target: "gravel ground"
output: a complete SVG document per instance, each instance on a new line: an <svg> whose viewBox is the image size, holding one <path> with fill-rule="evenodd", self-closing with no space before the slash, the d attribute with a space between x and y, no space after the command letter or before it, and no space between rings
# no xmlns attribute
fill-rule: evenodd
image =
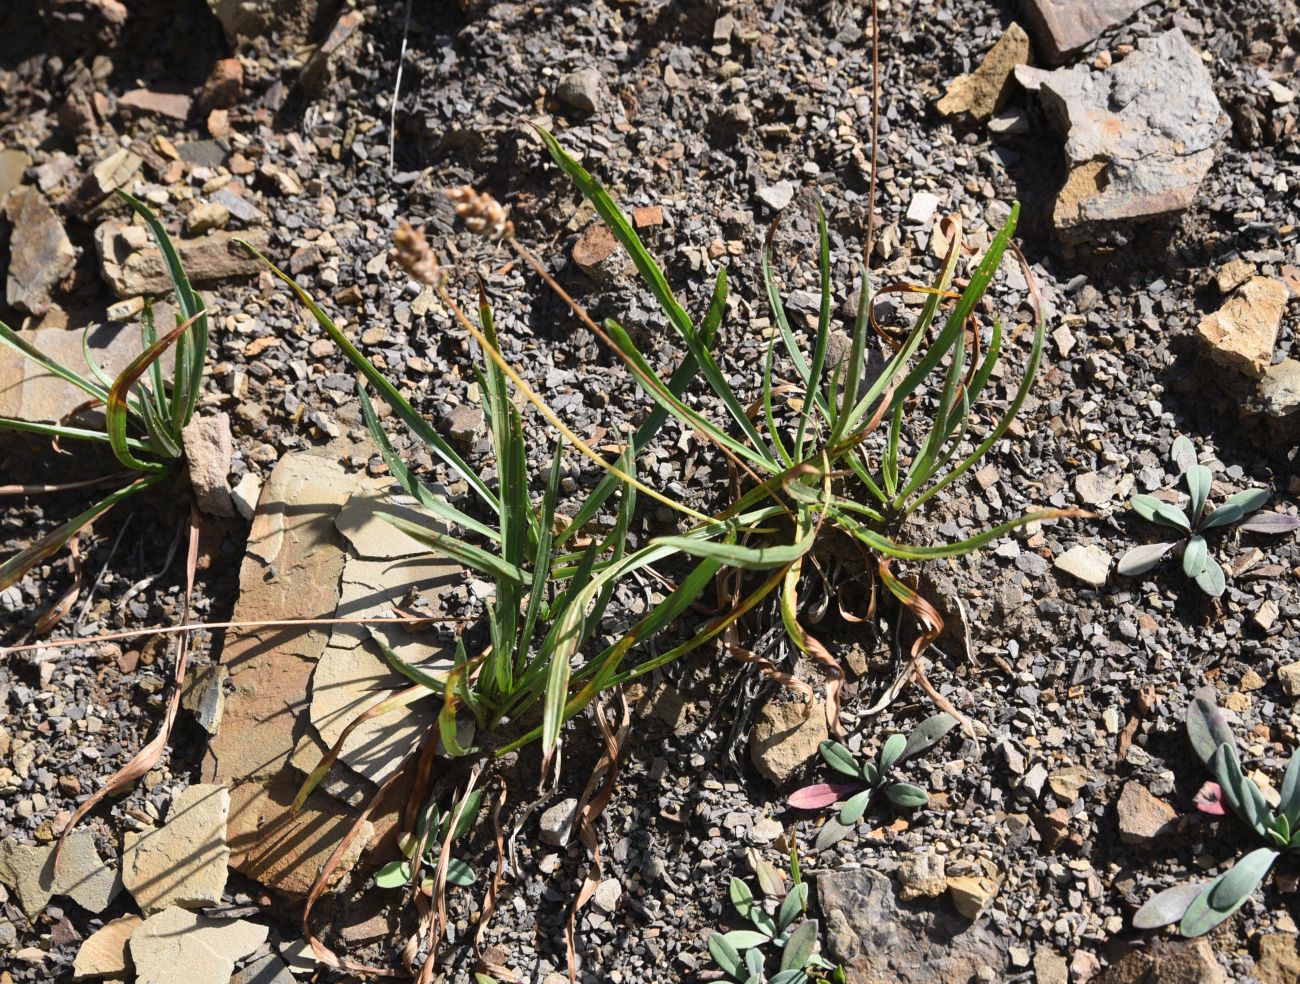
<svg viewBox="0 0 1300 984"><path fill-rule="evenodd" d="M1235 575L1218 603L1200 595L1170 562L1147 575L1091 587L1054 566L1066 549L1091 544L1115 558L1152 531L1122 506L1128 495L1176 486L1168 452L1176 435L1191 435L1225 493L1256 484L1275 490L1274 509L1296 511L1295 436L1241 412L1242 401L1193 343L1197 322L1220 303L1215 273L1238 257L1270 276L1299 261L1300 103L1277 105L1259 85L1259 71L1298 49L1296 5L1283 1L1153 3L1077 56L1084 63L1176 25L1204 57L1232 129L1189 212L1112 251L1062 246L1052 233L1051 200L1064 174L1059 143L1020 91L1030 131L1008 137L941 119L931 105L954 76L971 70L1018 12L1009 6L945 0L881 8L882 114L876 256L880 280L926 280L936 267L927 225L905 219L915 196L928 191L976 233L998 227L1015 198L1025 203L1020 235L1050 316L1047 363L1017 425L990 453L987 470L934 503L914 537L952 540L1036 506L1086 506L1098 517L1045 526L925 573L948 617L969 627L948 637L930 675L949 700L988 731L978 740L952 736L925 758L933 804L897 822L875 809L856 834L804 864L808 871L896 870L909 855L943 855L949 874L995 874L1002 884L977 925L1006 957L994 980L1033 979L1032 958L1045 950L1074 961L1077 981L1141 941L1129 918L1153 891L1230 862L1247 844L1234 824L1202 824L1190 804L1204 777L1181 736L1187 700L1207 687L1237 715L1251 765L1276 775L1300 724L1276 671L1300 658L1300 543L1245 533L1220 538L1220 557ZM381 359L422 411L443 422L467 399L469 343L385 257L396 218L422 223L456 275L485 272L507 355L579 433L614 433L640 399L620 366L510 254L463 233L440 190L467 182L508 204L520 235L595 316L617 316L662 369L681 357L649 294L621 269L597 284L569 258L591 217L523 122L544 122L629 207L662 206L664 220L645 234L680 297L702 310L718 263L727 263L733 294L718 349L738 390L754 393L769 318L757 262L763 237L783 198L779 273L798 313L815 284L813 205L829 216L837 308L848 299L868 209L870 45L862 6L829 0L743 4L597 0L417 8L410 21L395 131L388 124L404 24L402 4L357 4L363 20L310 92L267 37L241 52L246 77L229 136L213 142L197 111L188 123L104 103L96 131L71 129L75 93L118 97L141 82L201 83L225 42L203 3L178 3L178 37L135 22L110 45L73 20L42 41L13 13L0 14L0 144L25 148L39 165L68 158L55 200L122 142L163 135L192 166L173 182L146 167L143 181L174 228L211 179L231 171L258 212L231 225L266 226L272 255L336 310L368 356ZM590 904L580 919L584 980L688 980L711 965L703 940L731 915L725 885L758 855L778 865L791 828L810 845L818 820L782 805L796 779L777 786L753 768L743 742L759 701L785 699L752 670L710 653L670 669L640 694L619 789L602 823L607 876L622 885L616 905ZM155 647L96 645L0 664L0 832L47 843L80 799L146 740L161 715L168 658ZM350 373L266 275L224 282L208 292L219 313L206 406L232 413L238 473L267 473L280 455L358 428ZM123 605L131 584L162 569L180 519L160 500L98 525L81 547L87 572L103 572L78 634L174 620L183 580L177 563ZM564 905L580 883L586 855L520 838L522 879L509 880L487 938L528 981L564 969ZM829 624L825 632L870 671L851 681L841 720L855 745L870 749L930 711L914 689L874 716L864 713L892 677L888 622L875 634ZM97 918L69 903L30 924L9 900L0 959L12 981L67 980L79 937L130 906L125 897ZM202 733L185 719L164 762L133 791L86 820L104 854L197 775ZM1260 934L1295 934L1296 876L1283 872L1212 939L1230 979L1250 981ZM727 478L716 456L670 425L645 461L655 485L707 505ZM75 325L114 300L99 277L90 219L73 215L65 225L81 256L59 299ZM230 611L245 527L213 530L200 585L199 616L216 619ZM1114 804L1134 782L1186 815L1175 831L1140 846L1120 840ZM70 581L61 561L0 600L0 641L13 643ZM15 545L58 523L79 499L5 500L0 542ZM5 481L45 481L70 467L56 456L5 442L0 465ZM1008 265L992 292L993 307L1015 326L1031 320L1025 279ZM477 900L456 899L451 979L464 979ZM329 919L354 925L377 904L358 880ZM560 81L579 69L599 73L591 92L559 101ZM1296 304L1290 305L1274 351L1298 358ZM645 509L636 535L660 533L672 519ZM576 758L557 797L578 794L585 772ZM549 457L548 438L534 417L528 425L539 463ZM375 960L393 951L358 934L354 952ZM258 887L231 884L232 903L258 899ZM9 959L25 946L48 951L42 963ZM1028 336L1019 331L1009 360L1023 366ZM481 431L465 442L476 461L488 451ZM199 60L187 56L194 37L211 39ZM569 478L594 480L575 456ZM1015 391L1010 368L996 397ZM215 660L219 635L198 651ZM380 926L401 919L379 905Z"/></svg>

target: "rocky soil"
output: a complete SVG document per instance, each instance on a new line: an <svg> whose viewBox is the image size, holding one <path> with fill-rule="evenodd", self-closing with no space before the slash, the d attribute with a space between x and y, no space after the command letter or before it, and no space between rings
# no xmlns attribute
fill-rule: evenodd
<svg viewBox="0 0 1300 984"><path fill-rule="evenodd" d="M691 310L704 308L719 264L733 284L718 357L739 391L753 395L772 323L757 260L777 217L778 274L799 331L816 312L815 205L828 214L837 318L848 323L866 222L874 209L873 280L926 282L944 249L943 217L956 214L977 246L1022 202L1019 239L1048 318L1048 357L1021 417L973 476L936 500L913 532L917 541L954 540L1038 506L1081 507L1093 518L1032 526L965 559L913 569L950 626L929 656L931 680L978 730L952 735L909 768L931 803L918 811L875 806L839 844L812 850L825 816L785 805L793 788L829 778L814 752L826 725L750 665L704 651L636 686L617 790L599 825L601 884L576 921L582 981L718 980L705 940L734 919L726 884L801 851L826 954L854 981L1299 981L1297 870L1284 864L1224 927L1194 943L1131 928L1132 913L1157 890L1226 870L1250 845L1241 825L1195 811L1203 775L1181 725L1191 697L1207 693L1230 711L1247 771L1275 787L1300 730L1300 541L1228 529L1210 543L1228 578L1222 597L1206 597L1171 560L1134 579L1114 570L1119 556L1158 533L1125 506L1135 492L1179 501L1173 439L1185 434L1214 473L1213 501L1250 486L1269 489L1271 510L1295 516L1300 498L1300 11L1291 0L1053 0L881 3L879 189L871 202L871 19L861 4L832 0L614 0L413 4L184 0L161 9L109 0L20 0L0 10L0 319L75 366L85 346L109 373L133 358L144 297L166 290L158 253L111 192L129 189L161 214L215 313L203 416L229 419L196 444L205 513L194 617L206 621L368 614L411 603L454 616L479 613L488 587L372 523L388 470L365 434L348 364L272 276L233 241L247 239L295 277L471 462L492 466L472 373L473 344L389 253L398 218L423 226L468 304L479 273L494 304L505 354L575 431L609 445L646 411L624 369L509 251L462 229L443 190L468 183L506 204L519 235L595 317L617 317L661 370L683 353L613 240L547 157L528 124L545 124L619 199ZM51 849L79 803L151 738L163 717L174 645L157 636L5 654L0 670L0 983L87 979L257 983L340 979L302 943L297 914L320 865L426 719L418 710L354 737L333 777L295 818L286 809L298 784L355 710L395 679L353 627L198 632L182 713L166 755L130 792L91 811L53 871ZM535 804L536 755L523 754L507 777L516 854L477 954L483 883L452 894L444 980L488 965L499 980L567 980L564 920L590 862L565 820L594 765L600 734L584 719L574 724L559 788ZM175 624L184 596L182 497L168 492L118 511L0 597L0 646L36 642L39 614L80 585L54 639ZM816 629L850 671L840 721L851 749L869 751L934 710L915 687L888 698L911 632L892 610L859 624L831 609ZM324 942L353 958L395 969L417 919L399 893L372 886L373 868L397 857L390 814L367 827L313 921ZM711 449L670 424L642 460L646 481L706 509L726 493L727 467ZM112 458L4 434L0 484L55 483L114 471ZM79 396L0 352L0 416L55 422L78 408ZM1014 394L1033 322L1029 278L1008 262L989 294L1011 350L993 405ZM0 545L7 556L85 506L84 491L0 499ZM466 493L390 420L396 446L454 501ZM642 507L631 532L635 543L672 528L672 515ZM485 873L496 856L484 823L463 851ZM884 323L905 326L917 308L900 293L880 303ZM773 653L823 697L823 676L768 640ZM544 468L553 437L528 413L531 453ZM566 459L566 492L597 478L577 456ZM630 592L615 605L625 626L645 602ZM437 659L445 637L398 641Z"/></svg>

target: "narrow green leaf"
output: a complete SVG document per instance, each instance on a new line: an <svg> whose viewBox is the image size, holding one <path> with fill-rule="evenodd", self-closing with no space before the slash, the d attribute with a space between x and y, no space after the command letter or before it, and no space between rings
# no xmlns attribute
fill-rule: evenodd
<svg viewBox="0 0 1300 984"><path fill-rule="evenodd" d="M841 809L838 815L839 823L850 827L856 824L863 816L871 801L873 790L869 788L857 793L850 798Z"/></svg>
<svg viewBox="0 0 1300 984"><path fill-rule="evenodd" d="M808 965L817 947L818 935L818 924L816 920L809 919L797 926L786 941L780 965L780 970L802 969Z"/></svg>
<svg viewBox="0 0 1300 984"><path fill-rule="evenodd" d="M1190 522L1183 512L1172 505L1149 495L1138 494L1132 497L1130 501L1131 508L1146 520L1179 529L1185 532L1190 532L1191 528Z"/></svg>
<svg viewBox="0 0 1300 984"><path fill-rule="evenodd" d="M1220 745L1227 745L1230 749L1235 747L1235 740L1221 709L1211 700L1204 697L1197 697L1189 704L1185 723L1190 743L1203 764L1209 766Z"/></svg>
<svg viewBox="0 0 1300 984"><path fill-rule="evenodd" d="M1198 578L1205 572L1209 558L1207 543L1201 535L1194 535L1188 539L1184 549L1183 560L1183 568L1186 575L1191 578Z"/></svg>
<svg viewBox="0 0 1300 984"><path fill-rule="evenodd" d="M1205 568L1196 578L1196 583L1205 593L1213 597L1221 596L1226 588L1226 581L1223 569L1213 557L1207 556Z"/></svg>
<svg viewBox="0 0 1300 984"><path fill-rule="evenodd" d="M928 795L924 789L908 783L896 782L885 787L885 794L888 799L897 806L908 808L922 807L928 804Z"/></svg>
<svg viewBox="0 0 1300 984"><path fill-rule="evenodd" d="M1212 473L1208 467L1198 464L1191 464L1184 473L1184 479L1189 490L1190 502L1188 513L1194 525L1202 517L1213 479Z"/></svg>
<svg viewBox="0 0 1300 984"><path fill-rule="evenodd" d="M853 753L844 745L836 741L824 740L819 744L819 751L824 761L833 769L841 773L856 778L860 775L857 760Z"/></svg>
<svg viewBox="0 0 1300 984"><path fill-rule="evenodd" d="M945 712L939 712L925 719L907 737L904 749L898 760L900 763L909 759L932 747L940 741L960 723L956 718Z"/></svg>
<svg viewBox="0 0 1300 984"><path fill-rule="evenodd" d="M735 947L722 934L714 932L708 939L708 948L715 961L722 969L726 973L736 979L743 967L741 956Z"/></svg>
<svg viewBox="0 0 1300 984"><path fill-rule="evenodd" d="M400 888L410 883L411 871L409 864L404 861L393 861L382 866L375 875L375 883L377 887L387 889Z"/></svg>
<svg viewBox="0 0 1300 984"><path fill-rule="evenodd" d="M887 739L879 755L879 768L882 775L890 771L903 754L907 747L908 741L902 734L894 734Z"/></svg>

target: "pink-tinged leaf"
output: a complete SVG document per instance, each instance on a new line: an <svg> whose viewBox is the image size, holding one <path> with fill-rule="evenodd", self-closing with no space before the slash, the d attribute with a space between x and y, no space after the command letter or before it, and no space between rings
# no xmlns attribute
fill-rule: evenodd
<svg viewBox="0 0 1300 984"><path fill-rule="evenodd" d="M1194 798L1194 804L1201 813L1217 817L1226 815L1226 808L1223 801L1221 788L1217 782L1209 781L1203 785Z"/></svg>
<svg viewBox="0 0 1300 984"><path fill-rule="evenodd" d="M797 809L812 810L823 809L858 791L860 787L848 784L829 784L823 783L803 787L791 793L787 801L790 806Z"/></svg>
<svg viewBox="0 0 1300 984"><path fill-rule="evenodd" d="M1300 528L1300 518L1281 513L1271 512L1258 514L1239 524L1239 528L1246 531L1276 535L1295 531Z"/></svg>

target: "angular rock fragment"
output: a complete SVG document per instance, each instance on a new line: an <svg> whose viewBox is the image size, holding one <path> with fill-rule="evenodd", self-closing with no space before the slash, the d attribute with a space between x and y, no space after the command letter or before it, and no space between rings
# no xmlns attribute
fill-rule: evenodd
<svg viewBox="0 0 1300 984"><path fill-rule="evenodd" d="M130 940L130 951L137 973L136 984L175 984L179 979L191 984L228 984L236 963L257 949L266 940L268 928L243 920L222 920L210 919L180 908L168 908L150 917L135 931Z"/></svg>
<svg viewBox="0 0 1300 984"><path fill-rule="evenodd" d="M1282 418L1293 416L1300 410L1300 361L1289 358L1268 367L1259 381L1255 406L1259 411L1271 417Z"/></svg>
<svg viewBox="0 0 1300 984"><path fill-rule="evenodd" d="M1091 0L1084 2L1077 0L1026 0L1024 8L1035 37L1036 49L1048 63L1056 64L1065 60L1067 56L1083 48L1109 29L1127 20L1152 0Z"/></svg>
<svg viewBox="0 0 1300 984"><path fill-rule="evenodd" d="M595 113L603 103L605 89L601 75L596 69L588 68L570 73L562 78L556 88L555 95L561 102L584 113Z"/></svg>
<svg viewBox="0 0 1300 984"><path fill-rule="evenodd" d="M763 775L775 782L785 782L807 761L815 755L821 742L829 737L825 706L818 700L807 703L798 701L768 702L759 712L750 737L750 756L753 763Z"/></svg>
<svg viewBox="0 0 1300 984"><path fill-rule="evenodd" d="M192 105L192 97L185 92L169 91L160 89L140 88L125 93L118 100L119 107L135 110L146 114L164 116L183 121L188 118Z"/></svg>
<svg viewBox="0 0 1300 984"><path fill-rule="evenodd" d="M1201 320L1196 335L1212 361L1223 367L1253 378L1261 378L1270 364L1282 318L1288 299L1288 291L1281 282L1269 277L1254 277L1247 281L1216 311Z"/></svg>
<svg viewBox="0 0 1300 984"><path fill-rule="evenodd" d="M200 510L208 515L229 518L236 516L228 482L233 454L233 441L228 413L222 412L192 418L182 431L182 441L192 489Z"/></svg>
<svg viewBox="0 0 1300 984"><path fill-rule="evenodd" d="M120 979L129 977L134 972L134 965L129 953L129 939L144 921L137 915L129 914L110 921L85 940L79 949L74 962L73 973L76 980L90 980L107 978Z"/></svg>
<svg viewBox="0 0 1300 984"><path fill-rule="evenodd" d="M22 183L26 171L32 162L30 156L24 152L13 148L0 150L0 204L3 204L5 198L11 191Z"/></svg>
<svg viewBox="0 0 1300 984"><path fill-rule="evenodd" d="M104 278L118 297L165 294L171 286L160 252L152 243L142 243L128 231L138 227L108 221L97 228L95 239ZM211 283L231 278L251 276L261 269L260 262L234 240L243 238L260 251L266 251L268 239L265 232L256 230L243 233L215 232L198 239L175 241L176 247L190 280L195 284Z"/></svg>
<svg viewBox="0 0 1300 984"><path fill-rule="evenodd" d="M22 909L29 919L34 919L53 896L66 896L93 913L103 912L123 887L118 870L107 866L97 852L92 834L87 830L76 830L66 838L60 869L55 873L55 845L33 846L20 845L11 839L0 842L0 881L15 889Z"/></svg>
<svg viewBox="0 0 1300 984"><path fill-rule="evenodd" d="M1123 843L1135 845L1148 845L1174 826L1177 816L1173 808L1150 792L1137 781L1129 781L1124 785L1117 803L1117 813L1120 836Z"/></svg>
<svg viewBox="0 0 1300 984"><path fill-rule="evenodd" d="M1200 183L1213 163L1214 149L1230 127L1216 97L1208 70L1178 28L1138 42L1137 50L1108 70L1098 72L1085 65L1030 76L1022 67L1015 73L1038 87L1039 98L1050 122L1065 140L1065 155L1070 172L1054 206L1056 232L1068 243L1112 238L1122 242L1126 226L1182 212L1193 204Z"/></svg>
<svg viewBox="0 0 1300 984"><path fill-rule="evenodd" d="M20 187L10 192L5 200L5 214L11 226L6 294L6 300L9 305L32 314L43 314L51 306L51 293L56 285L71 272L76 260L76 253L58 216L35 187Z"/></svg>
<svg viewBox="0 0 1300 984"><path fill-rule="evenodd" d="M85 394L7 346L0 346L0 416L40 423L56 423L85 403ZM139 335L133 326L95 327L86 338L91 357L110 378L123 370L140 351ZM82 349L83 332L79 329L49 328L36 331L19 332L20 336L47 356L76 371L87 372ZM164 360L165 374L170 374L170 360Z"/></svg>
<svg viewBox="0 0 1300 984"><path fill-rule="evenodd" d="M164 826L145 832L127 831L122 859L123 881L142 911L147 914L173 906L199 906L219 904L226 883L229 852L226 842L226 829L230 806L229 791L222 785L196 784L186 788L172 803Z"/></svg>
<svg viewBox="0 0 1300 984"><path fill-rule="evenodd" d="M945 94L936 104L936 108L942 115L949 116L965 113L977 120L987 120L1005 102L1010 90L1010 78L1016 65L1027 64L1030 58L1029 38L1019 24L1013 22L1003 35L986 54L974 72L959 76L950 83Z"/></svg>

